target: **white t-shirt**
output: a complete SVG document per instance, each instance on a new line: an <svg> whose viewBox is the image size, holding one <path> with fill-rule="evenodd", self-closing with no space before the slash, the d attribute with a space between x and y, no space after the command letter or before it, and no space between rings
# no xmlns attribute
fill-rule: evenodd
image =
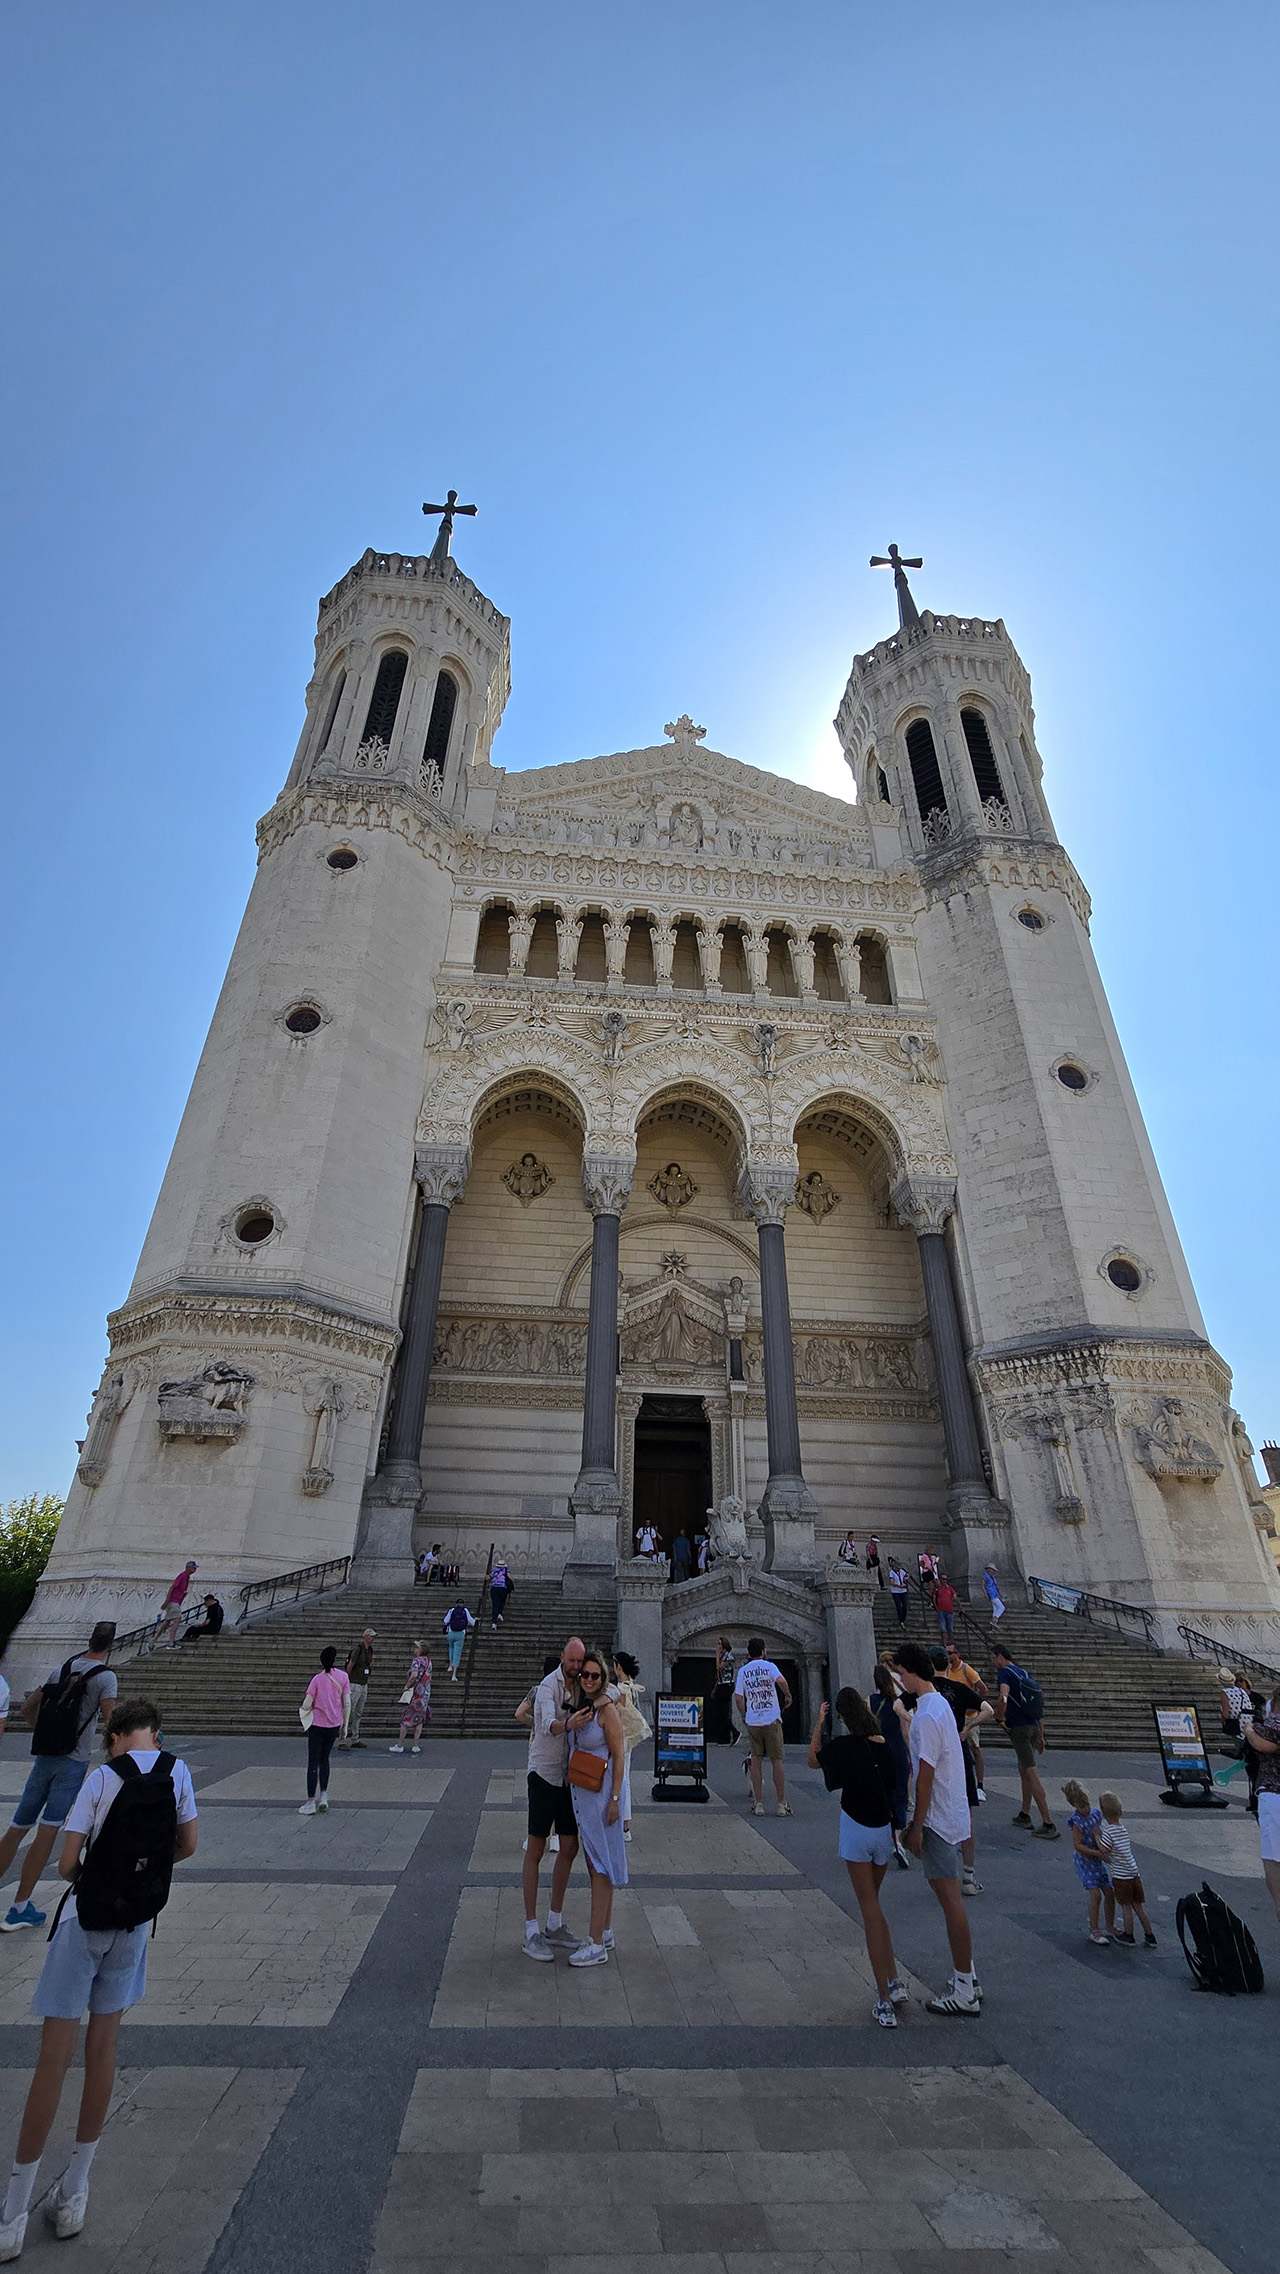
<svg viewBox="0 0 1280 2274"><path fill-rule="evenodd" d="M97 1836L122 1786L122 1781L109 1766L104 1765L90 1770L62 1826L65 1832L88 1835L91 1842ZM177 1806L178 1825L194 1821L197 1813L190 1773L184 1761L175 1760L171 1775ZM161 1755L157 1749L136 1749L131 1755L141 1773L149 1773Z"/></svg>
<svg viewBox="0 0 1280 2274"><path fill-rule="evenodd" d="M738 1673L735 1686L735 1695L742 1707L747 1727L763 1727L781 1718L781 1708L775 1684L783 1678L777 1666L766 1658L754 1658L746 1662Z"/></svg>
<svg viewBox="0 0 1280 2274"><path fill-rule="evenodd" d="M8 1717L11 1699L11 1695L9 1686L3 1675L0 1675L0 1722Z"/></svg>
<svg viewBox="0 0 1280 2274"><path fill-rule="evenodd" d="M934 1768L934 1780L923 1824L943 1840L956 1846L970 1837L971 1819L966 1793L963 1753L954 1714L949 1704L936 1690L921 1694L910 1716L910 1753L913 1778L922 1760Z"/></svg>

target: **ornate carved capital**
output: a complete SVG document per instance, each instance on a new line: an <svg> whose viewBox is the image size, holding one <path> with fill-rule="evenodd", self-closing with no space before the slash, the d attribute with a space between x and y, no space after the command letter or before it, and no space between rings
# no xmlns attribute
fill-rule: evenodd
<svg viewBox="0 0 1280 2274"><path fill-rule="evenodd" d="M955 1207L956 1186L953 1178L903 1177L890 1194L892 1205L900 1220L919 1235L941 1232Z"/></svg>
<svg viewBox="0 0 1280 2274"><path fill-rule="evenodd" d="M796 1186L796 1169L780 1164L749 1162L743 1166L738 1185L738 1196L743 1206L759 1225L784 1223L786 1210L794 1202Z"/></svg>
<svg viewBox="0 0 1280 2274"><path fill-rule="evenodd" d="M462 1146L439 1144L418 1145L415 1151L414 1176L421 1189L424 1205L440 1205L451 1208L465 1188L471 1165L470 1148Z"/></svg>
<svg viewBox="0 0 1280 2274"><path fill-rule="evenodd" d="M584 1200L593 1216L621 1214L630 1193L635 1164L634 1156L611 1156L584 1154L582 1166Z"/></svg>

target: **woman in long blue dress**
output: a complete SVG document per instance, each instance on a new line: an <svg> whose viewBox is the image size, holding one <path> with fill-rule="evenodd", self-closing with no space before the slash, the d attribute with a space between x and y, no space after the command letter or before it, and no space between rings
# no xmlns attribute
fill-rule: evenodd
<svg viewBox="0 0 1280 2274"><path fill-rule="evenodd" d="M611 1673L602 1654L590 1649L585 1655L579 1680L582 1707L569 1721L573 1750L605 1761L602 1785L598 1791L569 1779L581 1847L587 1863L591 1888L590 1939L570 1955L569 1965L582 1967L606 1964L613 1946L612 1907L614 1888L627 1884L628 1873L621 1812L625 1764L625 1748L621 1718L607 1694Z"/></svg>

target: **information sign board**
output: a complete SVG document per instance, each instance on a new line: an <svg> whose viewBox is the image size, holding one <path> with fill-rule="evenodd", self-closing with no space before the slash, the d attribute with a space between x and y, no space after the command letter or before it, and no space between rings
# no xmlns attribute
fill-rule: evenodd
<svg viewBox="0 0 1280 2274"><path fill-rule="evenodd" d="M706 1798L707 1748L705 1701L701 1696L679 1696L661 1692L655 1697L654 1740L655 1798ZM692 1780L693 1790L683 1787L667 1790L668 1779Z"/></svg>
<svg viewBox="0 0 1280 2274"><path fill-rule="evenodd" d="M1194 1704L1153 1704L1152 1708L1166 1781L1176 1790L1180 1784L1197 1784L1208 1789L1212 1782L1210 1766L1198 1718L1198 1710Z"/></svg>

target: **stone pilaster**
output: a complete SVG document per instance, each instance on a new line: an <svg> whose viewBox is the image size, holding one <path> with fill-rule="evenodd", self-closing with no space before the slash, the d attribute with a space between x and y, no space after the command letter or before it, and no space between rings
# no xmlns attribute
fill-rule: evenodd
<svg viewBox="0 0 1280 2274"><path fill-rule="evenodd" d="M766 1537L765 1569L784 1578L809 1576L815 1564L814 1525L818 1507L803 1477L785 1251L785 1212L795 1196L795 1167L766 1163L748 1163L739 1179L739 1197L757 1224L760 1265L764 1379L769 1475L760 1509Z"/></svg>
<svg viewBox="0 0 1280 2274"><path fill-rule="evenodd" d="M653 1698L663 1687L663 1609L666 1590L665 1570L646 1558L618 1560L615 1573L617 1597L617 1645L636 1656L640 1669L639 1679L647 1691L651 1720Z"/></svg>
<svg viewBox="0 0 1280 2274"><path fill-rule="evenodd" d="M607 1591L614 1571L622 1497L616 1467L616 1396L617 1374L619 1220L631 1188L635 1156L585 1155L582 1166L584 1199L594 1218L588 1321L581 1466L570 1501L575 1526L574 1541L563 1579L566 1594L590 1594Z"/></svg>

